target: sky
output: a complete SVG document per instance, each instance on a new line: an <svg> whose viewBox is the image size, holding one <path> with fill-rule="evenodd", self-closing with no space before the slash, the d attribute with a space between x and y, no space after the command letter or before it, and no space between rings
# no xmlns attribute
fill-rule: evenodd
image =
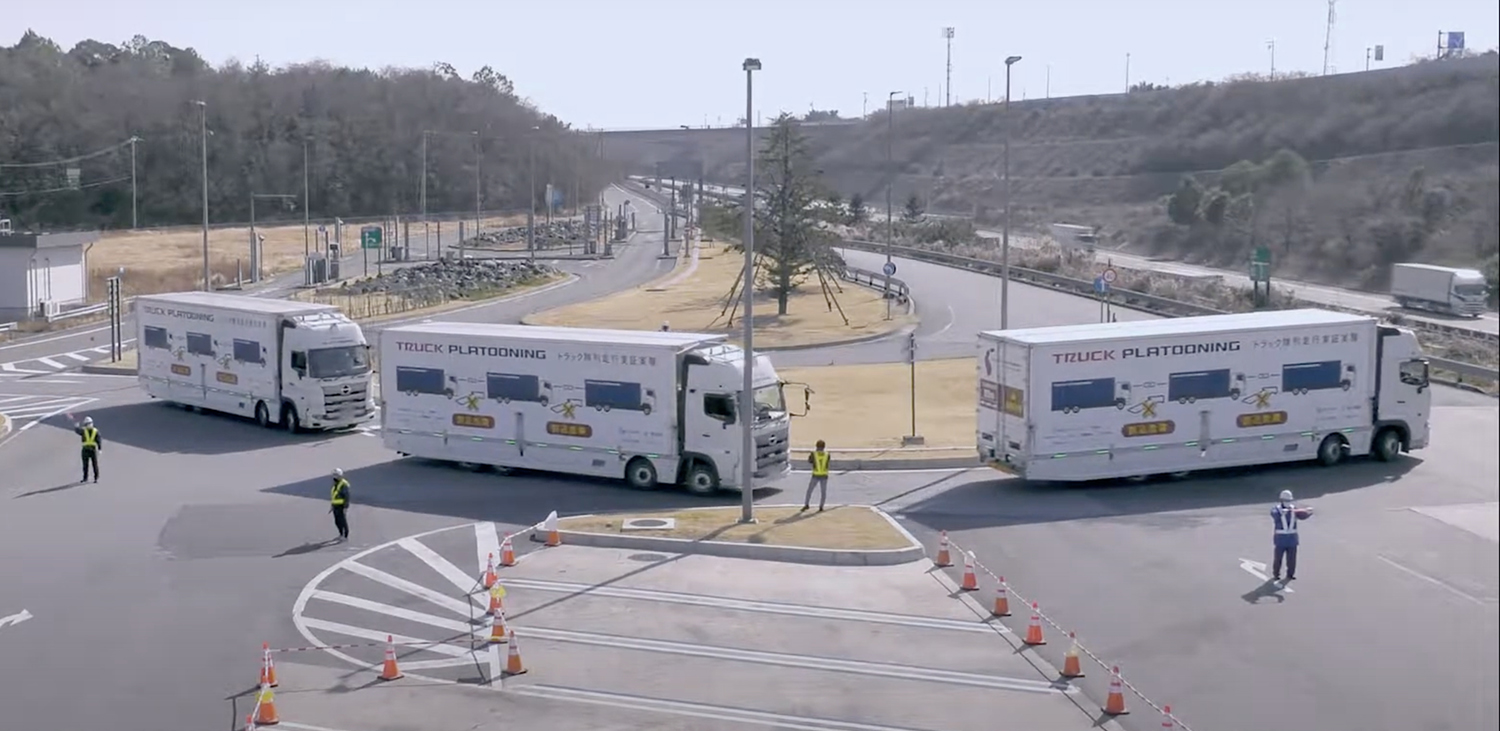
<svg viewBox="0 0 1500 731"><path fill-rule="evenodd" d="M1328 0L1058 0L1031 2L996 0L756 0L747 3L718 0L422 0L256 0L248 3L163 0L52 0L12 3L0 15L0 44L13 45L28 28L68 48L85 37L118 44L137 34L196 50L212 64L260 59L274 66L319 59L355 67L428 67L446 61L466 76L486 64L512 79L518 94L577 128L632 129L734 124L745 112L745 57L759 57L764 68L753 76L756 119L769 119L781 111L836 110L848 118L881 107L890 91L903 91L919 105L944 103L946 51L942 28L952 26L952 103L1004 97L1004 57L1021 55L1012 73L1014 99L1120 92L1128 82L1183 83L1273 69L1277 71L1322 72ZM1440 31L1463 31L1471 51L1494 49L1500 32L1500 4L1492 0L1343 0L1337 3L1330 65L1339 73L1364 70L1368 48L1384 45L1386 67L1436 53Z"/></svg>

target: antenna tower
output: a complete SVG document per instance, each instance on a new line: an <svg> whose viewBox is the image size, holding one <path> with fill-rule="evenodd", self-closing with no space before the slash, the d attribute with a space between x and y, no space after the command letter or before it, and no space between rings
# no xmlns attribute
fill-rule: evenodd
<svg viewBox="0 0 1500 731"><path fill-rule="evenodd" d="M942 32L943 37L946 41L947 49L945 86L945 106L951 106L951 77L952 69L951 46L955 33L955 27L943 27Z"/></svg>
<svg viewBox="0 0 1500 731"><path fill-rule="evenodd" d="M1337 69L1329 62L1334 50L1334 35L1336 19L1336 0L1327 0L1328 10L1325 35L1324 57L1322 74L1326 75Z"/></svg>

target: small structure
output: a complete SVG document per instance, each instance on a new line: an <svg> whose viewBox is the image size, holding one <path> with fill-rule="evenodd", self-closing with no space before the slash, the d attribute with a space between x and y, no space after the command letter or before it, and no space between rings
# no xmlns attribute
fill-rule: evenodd
<svg viewBox="0 0 1500 731"><path fill-rule="evenodd" d="M10 231L8 226L0 226L0 323L58 314L67 307L85 303L88 295L88 273L85 253L99 238L99 231L59 233L55 234Z"/></svg>

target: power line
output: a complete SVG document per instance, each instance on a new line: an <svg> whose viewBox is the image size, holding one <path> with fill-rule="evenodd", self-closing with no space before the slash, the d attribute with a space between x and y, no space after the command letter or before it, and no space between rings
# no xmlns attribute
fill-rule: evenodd
<svg viewBox="0 0 1500 731"><path fill-rule="evenodd" d="M87 160L105 155L119 150L131 144L135 137L109 147L93 152L69 158L46 162L24 163L0 163L0 169L9 169L54 167Z"/></svg>
<svg viewBox="0 0 1500 731"><path fill-rule="evenodd" d="M0 198L47 194L80 190L103 186L130 180L129 174L109 179L84 183L74 186L66 186L48 189L15 191L0 191Z"/></svg>

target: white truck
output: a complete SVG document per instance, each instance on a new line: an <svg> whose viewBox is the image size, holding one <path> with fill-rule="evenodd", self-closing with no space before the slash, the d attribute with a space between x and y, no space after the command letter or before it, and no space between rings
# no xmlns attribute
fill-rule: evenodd
<svg viewBox="0 0 1500 731"><path fill-rule="evenodd" d="M1449 314L1477 317L1486 312L1489 292L1488 282L1479 270L1414 263L1397 263L1392 266L1391 295L1401 307L1434 311Z"/></svg>
<svg viewBox="0 0 1500 731"><path fill-rule="evenodd" d="M402 455L467 464L623 479L636 489L652 489L661 484L679 484L692 494L706 495L721 489L740 490L741 459L754 458L754 488L790 472L789 419L781 383L768 357L754 356L754 455L743 455L739 407L745 362L744 350L713 334L432 322L387 328L380 337L381 435L386 447Z"/></svg>
<svg viewBox="0 0 1500 731"><path fill-rule="evenodd" d="M1201 470L1315 459L1330 467L1349 456L1373 454L1384 461L1428 445L1431 404L1427 361L1413 332L1381 324L1374 318L1312 309L983 332L979 337L977 447L984 463L1032 480L1069 482L1184 474Z"/></svg>
<svg viewBox="0 0 1500 731"><path fill-rule="evenodd" d="M138 382L148 395L188 407L254 418L262 426L280 425L289 431L342 429L374 419L373 375L367 342L361 328L335 306L219 293L185 292L136 297L134 306L137 325Z"/></svg>

